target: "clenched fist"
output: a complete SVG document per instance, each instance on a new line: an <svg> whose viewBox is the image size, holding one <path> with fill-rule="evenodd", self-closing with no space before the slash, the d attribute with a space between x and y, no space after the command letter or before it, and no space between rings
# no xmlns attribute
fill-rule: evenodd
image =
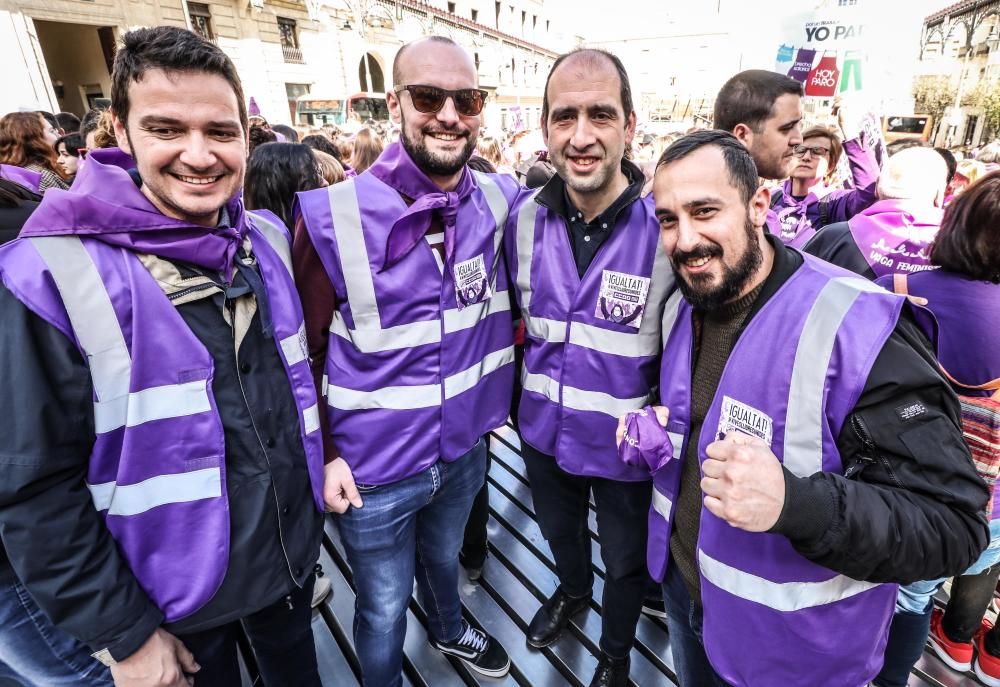
<svg viewBox="0 0 1000 687"><path fill-rule="evenodd" d="M703 504L712 513L732 526L751 532L766 532L776 523L783 509L785 497L785 483L783 469L778 459L762 440L731 430L723 440L710 443L706 450L707 458L702 464L703 479L700 484L704 494Z"/></svg>

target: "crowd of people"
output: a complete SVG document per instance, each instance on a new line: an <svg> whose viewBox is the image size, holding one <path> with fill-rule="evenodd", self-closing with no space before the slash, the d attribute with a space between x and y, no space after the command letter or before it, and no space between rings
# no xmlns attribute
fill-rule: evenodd
<svg viewBox="0 0 1000 687"><path fill-rule="evenodd" d="M553 644L592 600L594 581L588 519L593 500L605 572L598 662L590 687L626 687L640 613L664 616L680 687L903 687L927 642L946 664L1000 687L1000 632L984 617L1000 578L1000 347L1000 142L964 159L915 139L882 147L854 103L842 103L833 122L805 122L800 81L759 69L733 75L716 97L713 127L662 136L640 132L626 68L608 51L582 47L556 59L544 86L540 147L529 132L485 132L474 60L448 37L425 37L399 49L386 99L392 125L370 121L355 132L269 123L245 96L233 63L218 47L181 28L157 27L127 32L115 56L111 103L83 116L18 111L0 117L0 372L13 392L0 400L6 442L0 459L0 676L27 686L240 686L237 639L247 634L264 685L320 686L310 618L331 587L317 563L326 512L339 533L356 588L353 644L366 687L401 686L407 608L415 583L423 598L430 644L486 678L510 671L507 649L462 614L458 569L477 581L487 559L489 432L511 419L518 433L537 522L551 552L560 585L531 618L524 640L537 650ZM953 577L947 608L934 606L934 594Z"/></svg>

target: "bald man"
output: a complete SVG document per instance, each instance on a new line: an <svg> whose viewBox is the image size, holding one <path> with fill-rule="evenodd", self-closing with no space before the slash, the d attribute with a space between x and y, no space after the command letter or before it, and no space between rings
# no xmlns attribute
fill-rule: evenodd
<svg viewBox="0 0 1000 687"><path fill-rule="evenodd" d="M543 133L556 174L538 191L525 191L511 214L506 242L518 301L526 328L519 420L523 454L538 523L555 560L560 585L534 615L527 632L528 644L539 649L556 641L574 616L590 606L594 578L591 563L592 542L588 531L589 495L593 494L605 572L599 661L590 687L625 687L629 680L630 656L648 578L645 563L647 520L652 491L648 472L620 462L614 440L617 414L643 407L654 393L659 362L661 318L675 280L658 242L658 229L651 198L641 198L644 177L639 168L624 156L635 133L635 117L628 77L617 57L599 50L583 49L558 57L549 74L543 100Z"/></svg>
<svg viewBox="0 0 1000 687"><path fill-rule="evenodd" d="M486 92L478 89L476 69L470 56L449 38L433 37L402 46L393 64L394 89L385 95L393 121L402 128L400 141L389 145L371 168L344 183L300 194L294 249L296 273L305 312L305 331L317 385L329 404L324 430L326 462L325 499L335 518L357 588L354 638L365 687L400 686L408 604L415 575L427 609L429 639L438 650L463 660L474 671L490 677L504 677L511 665L505 649L494 639L462 618L458 587L459 548L473 500L485 481L486 447L483 435L507 420L513 382L513 334L506 275L500 245L509 207L518 191L510 177L473 173L465 165L475 148Z"/></svg>
<svg viewBox="0 0 1000 687"><path fill-rule="evenodd" d="M849 220L826 226L802 247L804 251L872 280L894 273L909 274L933 268L929 260L930 247L939 229L943 216L942 208L947 174L946 162L933 148L914 148L903 149L889 158L877 185L878 201Z"/></svg>

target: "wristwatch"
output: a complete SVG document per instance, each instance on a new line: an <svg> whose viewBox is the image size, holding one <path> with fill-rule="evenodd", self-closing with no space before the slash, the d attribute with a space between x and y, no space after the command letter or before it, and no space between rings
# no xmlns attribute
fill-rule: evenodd
<svg viewBox="0 0 1000 687"><path fill-rule="evenodd" d="M105 648L90 655L106 666L110 667L116 665L117 661L113 658L109 649Z"/></svg>

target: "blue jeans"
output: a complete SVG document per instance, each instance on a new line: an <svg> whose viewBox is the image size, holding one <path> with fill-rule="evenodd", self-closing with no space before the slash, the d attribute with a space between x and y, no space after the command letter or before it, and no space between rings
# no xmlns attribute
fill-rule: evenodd
<svg viewBox="0 0 1000 687"><path fill-rule="evenodd" d="M56 627L36 604L21 584L16 582L12 585L0 587L0 680L9 678L26 687L54 687L63 685L77 687L109 687L113 685L109 670L90 656L90 651L79 641Z"/></svg>
<svg viewBox="0 0 1000 687"><path fill-rule="evenodd" d="M462 631L461 605L458 590L458 556L466 523L475 497L485 481L486 461L486 443L481 438L474 448L452 463L440 461L423 472L393 484L380 486L358 485L364 505L361 509L350 508L336 519L357 589L354 637L364 685L368 687L398 687L402 681L402 660L406 626L406 612L415 576L427 611L428 631L432 638L445 642L457 640Z"/></svg>
<svg viewBox="0 0 1000 687"><path fill-rule="evenodd" d="M704 648L702 634L703 610L693 602L676 565L671 562L668 566L665 578L662 585L671 651L674 663L674 671L681 687L727 687L726 683L716 674L709 662Z"/></svg>

